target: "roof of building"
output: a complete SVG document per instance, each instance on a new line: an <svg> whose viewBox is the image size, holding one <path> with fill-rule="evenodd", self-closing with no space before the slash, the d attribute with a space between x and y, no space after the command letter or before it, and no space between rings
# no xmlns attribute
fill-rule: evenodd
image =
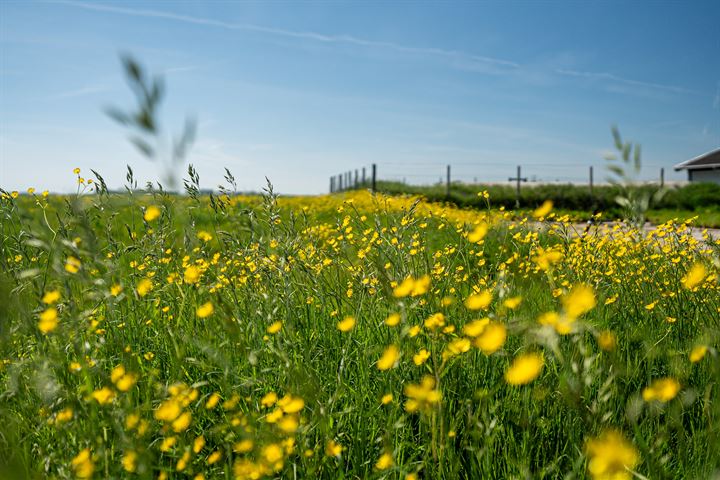
<svg viewBox="0 0 720 480"><path fill-rule="evenodd" d="M709 152L678 164L674 166L675 171L684 169L689 170L712 169L720 168L720 148L718 148Z"/></svg>

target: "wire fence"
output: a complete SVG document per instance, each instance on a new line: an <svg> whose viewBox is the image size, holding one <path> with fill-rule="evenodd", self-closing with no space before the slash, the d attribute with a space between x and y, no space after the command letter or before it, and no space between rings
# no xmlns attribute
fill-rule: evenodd
<svg viewBox="0 0 720 480"><path fill-rule="evenodd" d="M591 190L596 186L607 183L608 175L605 168L594 165L574 165L546 163L535 163L513 167L503 163L479 163L460 162L447 165L440 165L436 163L395 163L390 162L373 164L331 176L329 180L329 189L331 193L360 188L369 188L375 192L378 182L393 182L416 186L423 185L444 185L449 196L454 184L497 184L514 185L519 193L522 186L557 184L587 185ZM644 183L654 183L665 186L665 167L658 164L644 164L638 179Z"/></svg>

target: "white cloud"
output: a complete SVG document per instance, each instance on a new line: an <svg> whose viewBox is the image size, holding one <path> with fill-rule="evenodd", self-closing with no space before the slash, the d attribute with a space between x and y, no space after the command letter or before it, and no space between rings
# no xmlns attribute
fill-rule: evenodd
<svg viewBox="0 0 720 480"><path fill-rule="evenodd" d="M110 86L100 85L95 85L93 86L87 86L80 88L61 92L51 96L51 98L56 99L61 99L77 97L95 94L96 93L104 92L110 90Z"/></svg>
<svg viewBox="0 0 720 480"><path fill-rule="evenodd" d="M431 47L419 47L403 45L395 43L365 39L347 35L331 35L307 31L296 31L243 23L233 23L207 18L194 17L165 11L142 9L135 9L109 5L80 2L69 0L62 0L56 3L90 10L134 16L163 19L231 30L240 30L327 43L335 43L393 50L404 53L425 55L443 58L451 62L451 64L460 68L471 66L476 70L480 70L479 65L483 64L499 68L514 69L521 66L513 61L474 54L456 50L449 50Z"/></svg>
<svg viewBox="0 0 720 480"><path fill-rule="evenodd" d="M702 94L702 93L682 87L671 85L661 84L630 79L606 72L593 72L562 69L556 69L555 72L561 75L575 77L584 78L628 85L638 87L648 88L682 94Z"/></svg>

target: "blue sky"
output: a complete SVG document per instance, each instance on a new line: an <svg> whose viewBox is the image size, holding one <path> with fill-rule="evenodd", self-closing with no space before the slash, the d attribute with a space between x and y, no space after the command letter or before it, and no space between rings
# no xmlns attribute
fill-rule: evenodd
<svg viewBox="0 0 720 480"><path fill-rule="evenodd" d="M130 106L132 98L122 76L118 53L130 52L153 72L165 75L168 88L162 113L166 132L178 132L187 113L198 118L198 139L190 155L205 188L220 184L224 166L233 172L242 190L259 190L266 175L282 193L318 193L327 190L329 175L377 163L380 177L430 184L444 175L444 165L452 164L454 178L466 181L499 181L514 173L516 164L523 165L525 175L538 180L583 180L590 165L595 165L597 179L603 179L603 154L611 148L610 125L617 124L625 137L643 144L644 178L655 178L664 165L667 179L683 179L685 174L672 172L671 166L720 145L720 2L480 2L448 3L410 2L76 2L0 2L0 186L6 189L47 188L57 192L74 190L73 167L97 169L113 188L123 185L126 163L131 165L142 181L160 179L159 169L132 149L123 130L102 113L105 106Z"/></svg>

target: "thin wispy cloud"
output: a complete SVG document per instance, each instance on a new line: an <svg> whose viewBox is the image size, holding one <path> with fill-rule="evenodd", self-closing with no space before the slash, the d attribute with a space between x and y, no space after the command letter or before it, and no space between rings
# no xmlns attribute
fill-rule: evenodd
<svg viewBox="0 0 720 480"><path fill-rule="evenodd" d="M670 92L680 94L697 94L702 95L702 93L682 87L676 86L642 81L626 78L607 72L593 72L564 69L556 69L555 72L561 75L579 78L584 78L594 80L609 82L638 87L648 88Z"/></svg>
<svg viewBox="0 0 720 480"><path fill-rule="evenodd" d="M289 30L244 23L232 23L214 19L189 16L165 11L145 9L137 9L101 4L79 2L68 0L60 0L55 3L96 11L142 17L163 19L186 23L233 30L247 31L292 38L310 40L319 42L343 44L374 48L388 49L403 53L434 56L456 62L461 61L485 64L508 69L515 69L521 67L518 63L508 60L473 54L468 52L430 47L417 47L388 42L367 39L346 35L331 35L314 32Z"/></svg>
<svg viewBox="0 0 720 480"><path fill-rule="evenodd" d="M88 86L76 89L61 92L51 96L52 99L63 99L86 96L110 90L110 86L98 85L93 86Z"/></svg>

